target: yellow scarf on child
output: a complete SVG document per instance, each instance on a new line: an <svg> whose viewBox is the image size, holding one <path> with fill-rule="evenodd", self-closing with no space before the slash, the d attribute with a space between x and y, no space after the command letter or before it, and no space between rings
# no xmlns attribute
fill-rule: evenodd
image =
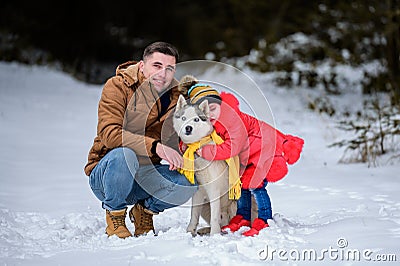
<svg viewBox="0 0 400 266"><path fill-rule="evenodd" d="M223 139L214 131L210 135L206 137L195 143L187 144L187 148L183 155L184 162L183 163L183 168L178 169L179 173L185 175L188 180L191 184L195 184L194 177L194 168L195 152L201 147L212 140L216 145L220 144L224 142ZM225 162L227 163L229 172L229 199L236 200L240 199L241 191L241 185L239 173L239 160L238 156L234 156L234 157L226 159Z"/></svg>

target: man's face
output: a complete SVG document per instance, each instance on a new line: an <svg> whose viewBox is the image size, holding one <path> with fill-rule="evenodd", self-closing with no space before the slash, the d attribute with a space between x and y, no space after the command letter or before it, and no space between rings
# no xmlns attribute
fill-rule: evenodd
<svg viewBox="0 0 400 266"><path fill-rule="evenodd" d="M175 56L172 56L157 52L156 52L143 59L140 63L139 67L143 74L145 78L149 80L155 90L160 93L166 89L171 83L174 77L176 64Z"/></svg>

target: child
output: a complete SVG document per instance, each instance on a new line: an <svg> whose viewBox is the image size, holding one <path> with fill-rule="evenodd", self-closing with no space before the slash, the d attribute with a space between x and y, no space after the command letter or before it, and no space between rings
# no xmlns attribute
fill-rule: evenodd
<svg viewBox="0 0 400 266"><path fill-rule="evenodd" d="M239 155L241 167L240 171L242 186L241 196L238 201L236 214L227 225L222 227L223 231L235 232L243 226L250 226L251 216L251 195L253 194L258 207L258 217L253 221L250 230L244 232L243 236L253 236L258 234L261 229L268 227L267 219L272 219L271 201L266 189L267 182L275 182L283 178L288 172L287 164L293 164L299 159L304 141L297 137L283 134L266 123L240 111L238 101L234 95L225 92L220 93L209 85L199 83L192 77L185 76L181 82L181 93L187 96L192 104L200 104L203 100L208 100L210 111L210 119L217 133L225 141L218 145L206 145L197 151L198 155L208 160L224 160Z"/></svg>

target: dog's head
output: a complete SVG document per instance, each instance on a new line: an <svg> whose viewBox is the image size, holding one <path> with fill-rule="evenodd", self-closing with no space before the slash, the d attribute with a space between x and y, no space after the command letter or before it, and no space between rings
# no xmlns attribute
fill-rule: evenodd
<svg viewBox="0 0 400 266"><path fill-rule="evenodd" d="M204 101L198 105L189 105L186 101L184 97L180 94L177 104L173 119L173 124L174 128L178 135L184 143L188 144L193 143L198 141L204 137L208 136L213 130L213 126L209 119L209 108L207 100Z"/></svg>

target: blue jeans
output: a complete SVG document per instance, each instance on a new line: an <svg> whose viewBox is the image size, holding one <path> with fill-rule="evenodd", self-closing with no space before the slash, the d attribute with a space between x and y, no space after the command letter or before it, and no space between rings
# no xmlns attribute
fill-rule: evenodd
<svg viewBox="0 0 400 266"><path fill-rule="evenodd" d="M266 189L267 181L264 181L262 188L250 189L241 189L241 196L238 201L237 206L238 207L237 211L237 215L241 215L247 220L251 221L251 195L253 194L255 198L258 208L258 217L266 222L268 219L272 219L272 211L270 198L268 194Z"/></svg>
<svg viewBox="0 0 400 266"><path fill-rule="evenodd" d="M140 201L146 209L156 212L161 212L166 209L180 205L188 201L197 190L197 185L193 185L182 175L175 171L170 171L168 165L148 165L140 166L135 152L131 149L124 147L120 147L112 150L104 156L92 171L89 177L89 183L92 190L95 195L102 203L103 208L109 210L120 210L125 208L129 205L133 205Z"/></svg>

